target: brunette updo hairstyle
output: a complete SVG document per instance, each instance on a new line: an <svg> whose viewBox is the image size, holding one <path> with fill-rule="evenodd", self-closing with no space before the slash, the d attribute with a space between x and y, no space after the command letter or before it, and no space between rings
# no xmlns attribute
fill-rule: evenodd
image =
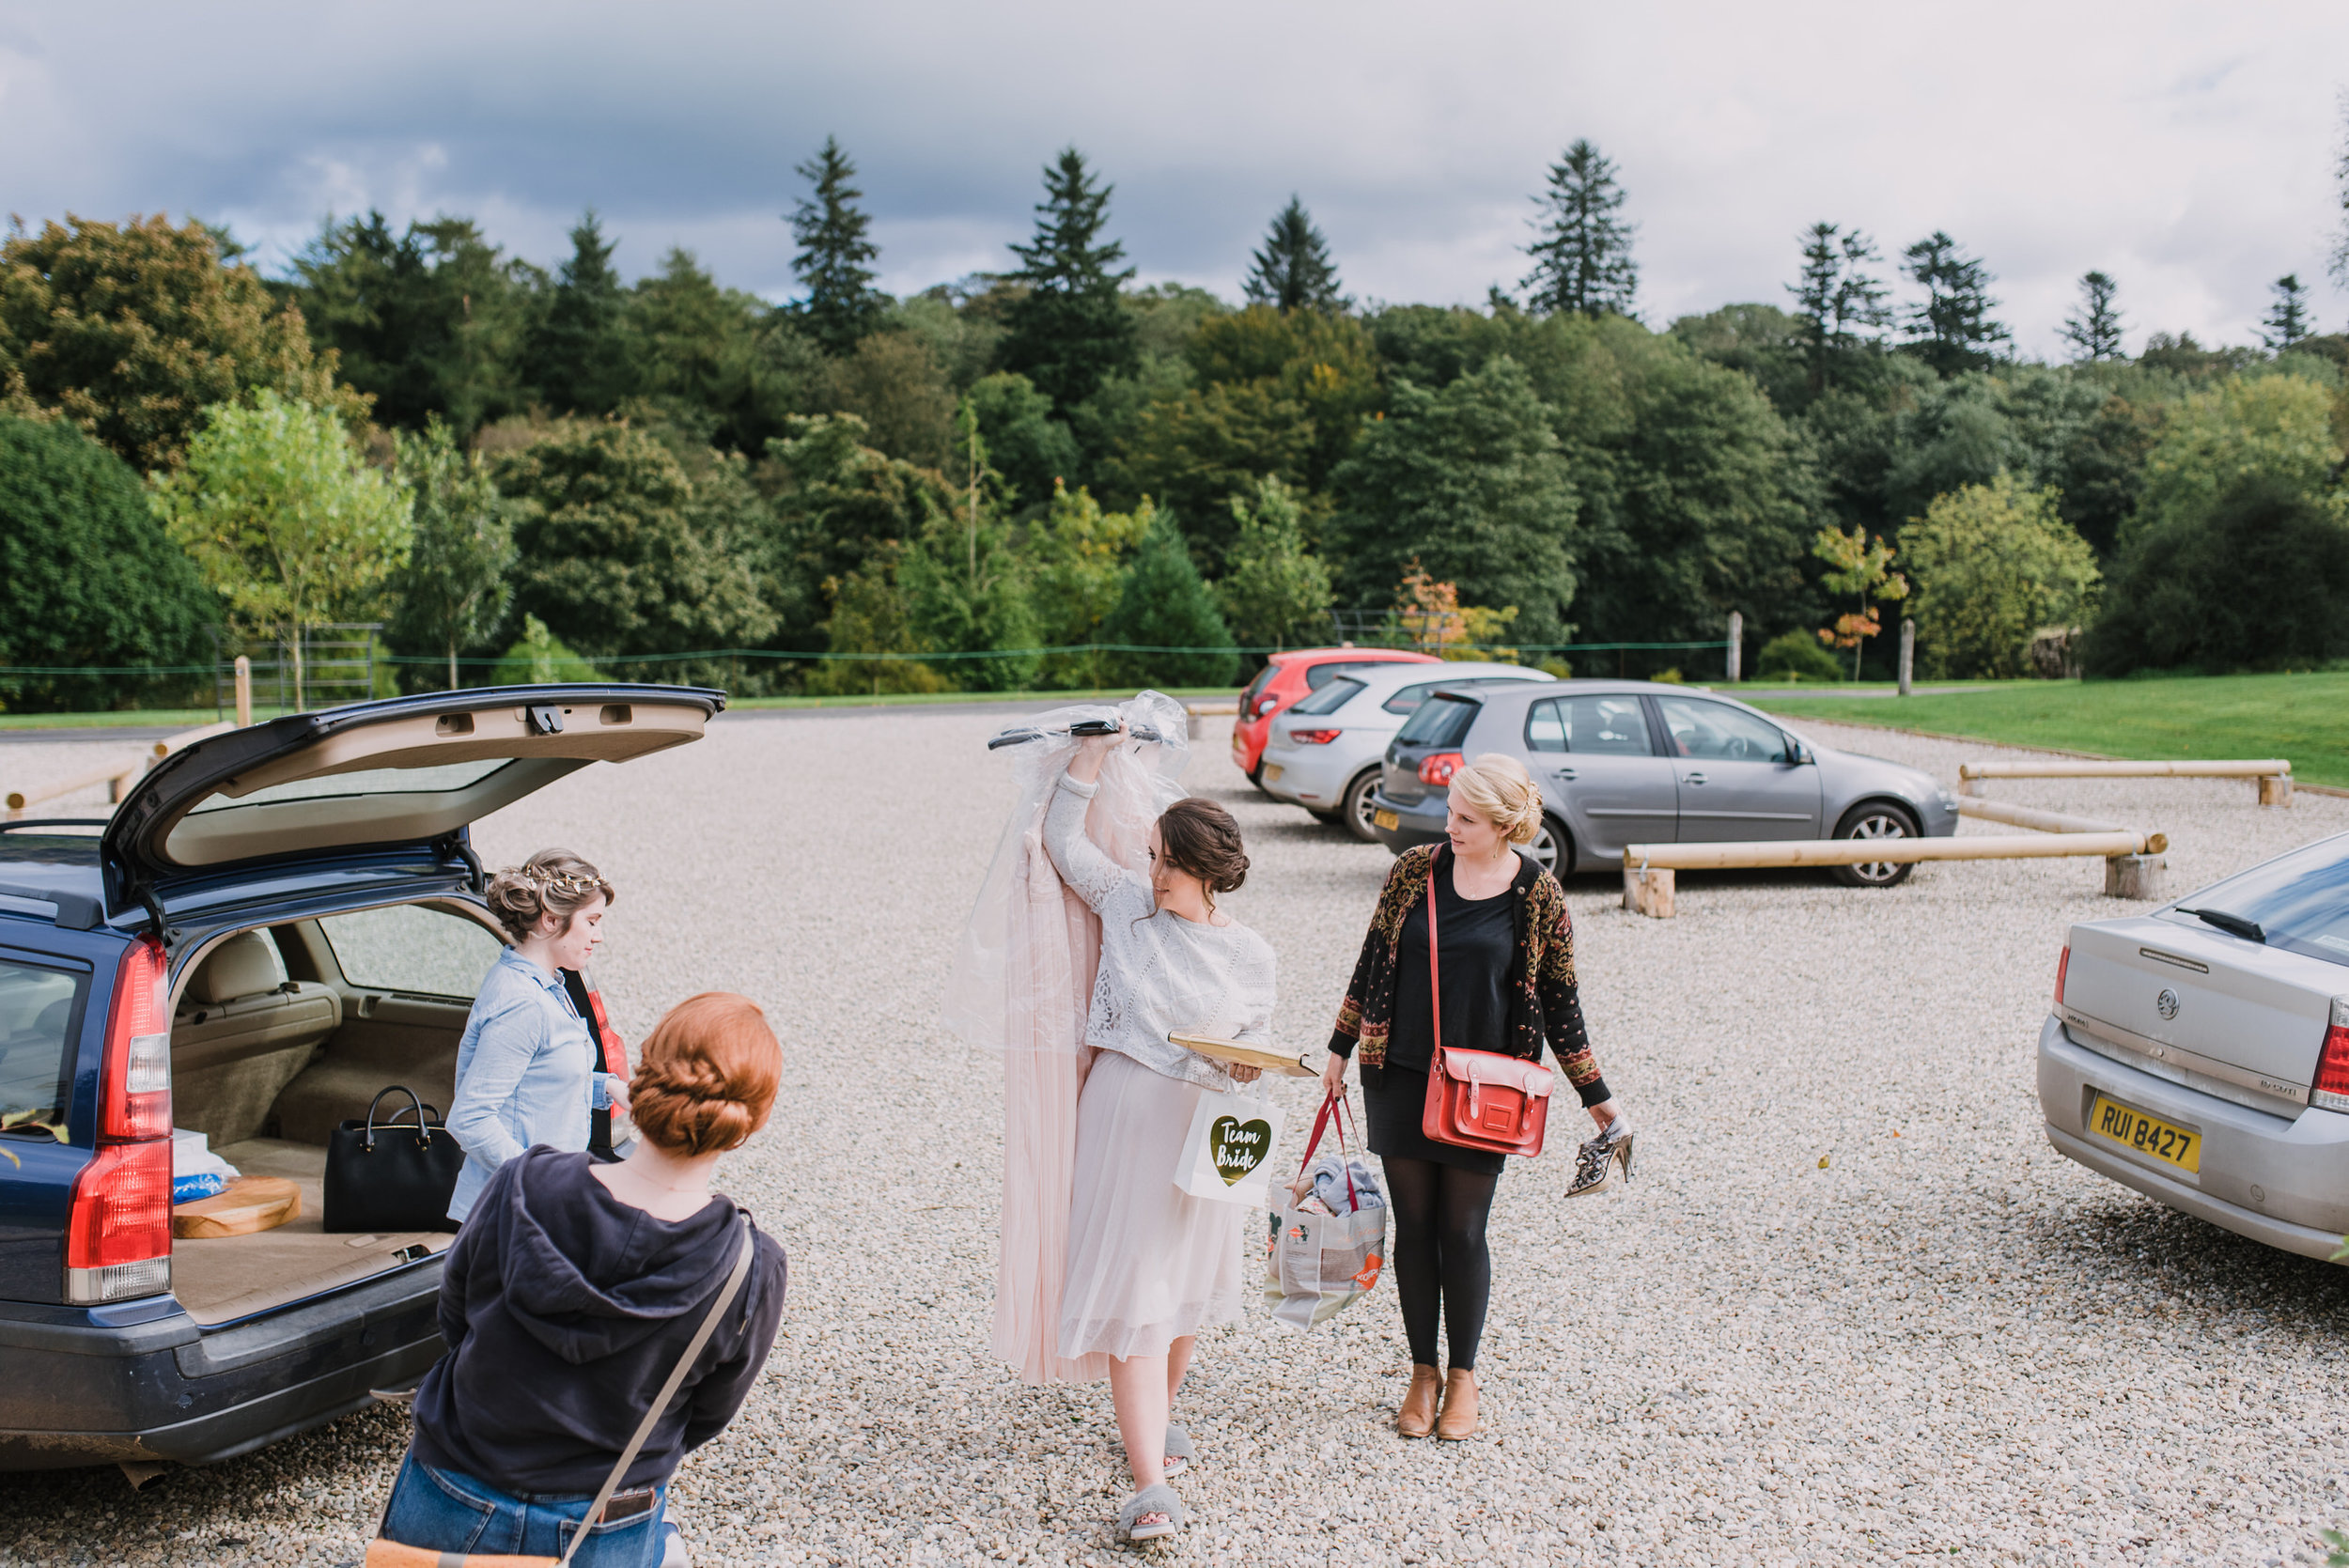
<svg viewBox="0 0 2349 1568"><path fill-rule="evenodd" d="M778 1090L781 1048L759 1006L740 995L716 992L697 994L671 1008L646 1039L630 1087L630 1117L640 1134L671 1156L689 1157L737 1148L767 1122Z"/></svg>
<svg viewBox="0 0 2349 1568"><path fill-rule="evenodd" d="M558 931L567 932L576 912L600 895L608 904L616 902L616 892L593 865L570 851L552 847L535 854L521 866L499 870L490 879L485 895L491 912L516 942L530 935L543 916L552 912L562 922Z"/></svg>
<svg viewBox="0 0 2349 1568"><path fill-rule="evenodd" d="M1221 804L1203 798L1190 797L1176 800L1158 818L1162 852L1169 865L1200 878L1207 890L1211 908L1214 894L1236 891L1243 885L1250 864L1237 823Z"/></svg>

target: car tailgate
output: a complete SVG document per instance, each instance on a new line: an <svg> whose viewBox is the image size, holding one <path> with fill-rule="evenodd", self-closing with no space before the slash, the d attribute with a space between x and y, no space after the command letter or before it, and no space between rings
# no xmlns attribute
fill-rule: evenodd
<svg viewBox="0 0 2349 1568"><path fill-rule="evenodd" d="M2114 1032L2143 1054L2191 1053L2175 1059L2176 1065L2201 1068L2253 1089L2305 1104L2337 994L2349 993L2349 971L2327 962L2172 921L2149 917L2074 926L2061 1003L2066 1020L2094 1034Z"/></svg>

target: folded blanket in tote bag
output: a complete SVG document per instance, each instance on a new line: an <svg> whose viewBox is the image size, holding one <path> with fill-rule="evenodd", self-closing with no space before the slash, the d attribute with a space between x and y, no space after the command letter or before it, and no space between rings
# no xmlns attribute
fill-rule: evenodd
<svg viewBox="0 0 2349 1568"><path fill-rule="evenodd" d="M1334 1094L1322 1105L1298 1178L1283 1193L1288 1201L1270 1219L1265 1297L1276 1323L1301 1331L1335 1316L1374 1288L1385 1260L1387 1204L1368 1161L1346 1152L1342 1127L1339 1154L1314 1157L1324 1128L1335 1124L1345 1103Z"/></svg>

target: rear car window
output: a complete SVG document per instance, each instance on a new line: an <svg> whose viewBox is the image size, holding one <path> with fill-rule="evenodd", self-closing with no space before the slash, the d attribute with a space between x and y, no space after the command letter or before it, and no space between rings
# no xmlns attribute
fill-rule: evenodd
<svg viewBox="0 0 2349 1568"><path fill-rule="evenodd" d="M1243 691L1243 701L1252 701L1272 678L1276 672L1277 666L1268 664L1259 671Z"/></svg>
<svg viewBox="0 0 2349 1568"><path fill-rule="evenodd" d="M1334 660L1311 665L1305 674L1309 691L1317 691L1337 676L1346 672L1364 668L1373 661L1360 661Z"/></svg>
<svg viewBox="0 0 2349 1568"><path fill-rule="evenodd" d="M1649 731L1637 697L1618 695L1544 700L1532 705L1527 717L1526 742L1531 751L1642 756L1654 754Z"/></svg>
<svg viewBox="0 0 2349 1568"><path fill-rule="evenodd" d="M1296 715L1315 716L1333 712L1364 689L1366 683L1347 677L1332 680L1293 706L1290 711Z"/></svg>
<svg viewBox="0 0 2349 1568"><path fill-rule="evenodd" d="M361 987L458 1000L472 1000L504 946L499 939L474 921L451 912L424 906L407 905L321 918L319 924L347 982Z"/></svg>
<svg viewBox="0 0 2349 1568"><path fill-rule="evenodd" d="M1678 754L1692 759L1787 762L1787 737L1776 726L1753 715L1720 703L1664 695L1657 700Z"/></svg>
<svg viewBox="0 0 2349 1568"><path fill-rule="evenodd" d="M1427 696L1440 682L1427 682L1403 688L1392 695L1382 706L1384 711L1398 715L1407 715L1416 712L1424 702Z"/></svg>
<svg viewBox="0 0 2349 1568"><path fill-rule="evenodd" d="M62 1142L70 1077L69 1042L74 1038L86 976L0 956L0 1126L12 1136L49 1136Z"/></svg>
<svg viewBox="0 0 2349 1568"><path fill-rule="evenodd" d="M2218 883L2180 903L2181 911L2207 910L2256 923L2265 944L2349 966L2349 834L2310 845Z"/></svg>
<svg viewBox="0 0 2349 1568"><path fill-rule="evenodd" d="M1439 748L1456 746L1465 737L1482 706L1477 700L1438 693L1420 705L1398 733L1395 744L1402 746L1429 746Z"/></svg>

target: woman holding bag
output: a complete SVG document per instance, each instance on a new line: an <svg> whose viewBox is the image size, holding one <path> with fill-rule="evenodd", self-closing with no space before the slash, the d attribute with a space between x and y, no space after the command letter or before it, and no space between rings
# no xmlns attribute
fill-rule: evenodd
<svg viewBox="0 0 2349 1568"><path fill-rule="evenodd" d="M1453 775L1445 843L1404 852L1390 872L1330 1044L1324 1089L1340 1094L1349 1059L1360 1055L1370 1148L1381 1157L1395 1230L1392 1264L1414 1366L1395 1426L1405 1437L1467 1438L1476 1428L1478 1396L1474 1367L1491 1285L1486 1228L1506 1154L1428 1136L1430 1069L1439 1046L1538 1063L1545 1040L1598 1127L1569 1194L1601 1185L1618 1163L1628 1175L1632 1139L1592 1056L1579 1006L1568 912L1557 878L1517 847L1532 839L1541 823L1542 797L1522 765L1506 755L1488 753ZM1439 1319L1451 1352L1448 1374L1437 1362Z"/></svg>
<svg viewBox="0 0 2349 1568"><path fill-rule="evenodd" d="M1085 817L1107 755L1122 735L1085 737L1059 780L1043 825L1043 843L1063 880L1101 918L1101 951L1083 1038L1097 1052L1078 1101L1074 1174L1059 1326L1060 1356L1107 1355L1112 1398L1136 1494L1119 1511L1119 1530L1134 1541L1171 1535L1184 1521L1182 1506L1166 1481L1189 1463L1189 1436L1169 1421L1199 1330L1241 1315L1240 1207L1193 1198L1174 1186L1176 1168L1200 1094L1257 1078L1256 1068L1225 1065L1170 1042L1170 1032L1196 1031L1259 1046L1268 1042L1276 965L1268 943L1216 908L1215 895L1238 889L1249 866L1237 824L1221 805L1194 797L1174 801L1150 830L1148 877L1117 864L1085 835Z"/></svg>

